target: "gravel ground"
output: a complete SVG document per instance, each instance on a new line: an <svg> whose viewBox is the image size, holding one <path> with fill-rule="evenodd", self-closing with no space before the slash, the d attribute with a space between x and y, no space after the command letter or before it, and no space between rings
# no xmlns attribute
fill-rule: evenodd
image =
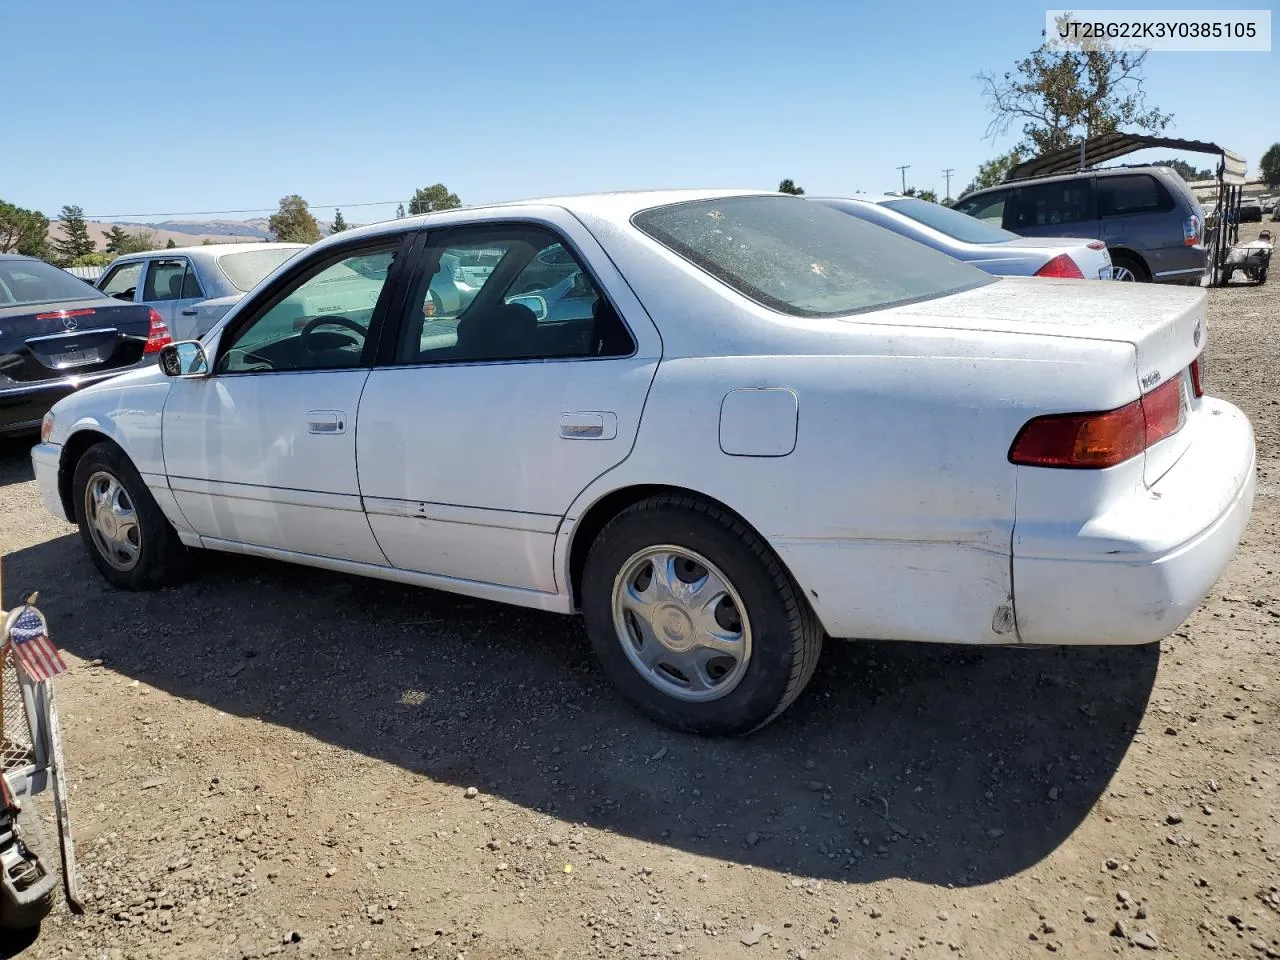
<svg viewBox="0 0 1280 960"><path fill-rule="evenodd" d="M73 669L58 682L87 915L73 918L60 903L34 943L6 948L32 958L429 957L433 958L722 957L1087 957L1156 952L1178 957L1280 957L1277 680L1280 625L1277 492L1280 485L1280 284L1240 285L1210 292L1209 389L1243 406L1258 430L1261 490L1243 546L1206 603L1159 649L982 650L916 645L829 643L809 692L778 722L752 738L722 743L676 735L645 722L617 701L594 665L577 621L245 558L210 556L193 584L146 595L111 591L92 569L73 530L42 511L21 445L0 447L0 536L8 603L34 587Z"/></svg>

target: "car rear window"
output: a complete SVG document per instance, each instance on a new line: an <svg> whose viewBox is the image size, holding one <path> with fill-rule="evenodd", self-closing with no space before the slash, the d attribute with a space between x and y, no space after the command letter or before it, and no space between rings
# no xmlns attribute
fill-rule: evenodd
<svg viewBox="0 0 1280 960"><path fill-rule="evenodd" d="M218 258L218 265L229 281L240 291L249 291L281 264L305 248L275 248L266 250L254 250L224 254Z"/></svg>
<svg viewBox="0 0 1280 960"><path fill-rule="evenodd" d="M880 205L912 219L943 234L963 242L982 244L1002 243L1020 239L1017 235L985 221L934 202L913 198L905 198L884 202Z"/></svg>
<svg viewBox="0 0 1280 960"><path fill-rule="evenodd" d="M33 260L0 260L0 306L15 306L92 299L102 299L105 295L63 270L41 261Z"/></svg>
<svg viewBox="0 0 1280 960"><path fill-rule="evenodd" d="M633 217L635 227L736 291L773 310L793 316L836 317L944 296L993 282L993 278L982 271L897 234L834 209L802 199L776 196L748 196L686 202L642 211Z"/></svg>

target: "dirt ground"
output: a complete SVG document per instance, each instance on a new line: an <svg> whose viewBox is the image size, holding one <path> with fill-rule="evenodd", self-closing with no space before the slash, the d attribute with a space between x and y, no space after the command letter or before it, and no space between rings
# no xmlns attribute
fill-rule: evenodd
<svg viewBox="0 0 1280 960"><path fill-rule="evenodd" d="M7 946L27 958L421 957L465 960L586 957L1005 958L1159 953L1182 958L1280 957L1280 740L1276 682L1280 673L1280 277L1266 286L1210 290L1208 386L1246 409L1258 433L1261 481L1253 519L1237 556L1202 608L1158 649L981 650L913 645L829 643L810 689L780 721L751 738L721 743L676 735L645 722L618 701L596 668L577 621L246 558L210 556L193 584L146 595L113 591L94 572L75 533L40 507L23 444L0 447L0 536L7 603L34 587L73 668L58 682L87 915L72 918L60 902L34 943Z"/></svg>

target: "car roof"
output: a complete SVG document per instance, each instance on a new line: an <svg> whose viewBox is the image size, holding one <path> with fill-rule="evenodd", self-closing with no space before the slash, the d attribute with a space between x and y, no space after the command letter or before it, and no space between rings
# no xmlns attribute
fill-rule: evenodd
<svg viewBox="0 0 1280 960"><path fill-rule="evenodd" d="M212 256L216 257L229 252L242 252L246 250L304 249L308 244L283 242L238 242L240 243L205 244L168 248L161 248L124 254L116 258L116 261L147 257L198 253L203 256Z"/></svg>
<svg viewBox="0 0 1280 960"><path fill-rule="evenodd" d="M921 198L892 193L883 194L859 194L850 196L834 195L805 195L806 199L822 201L827 200L853 201L879 205L891 201Z"/></svg>
<svg viewBox="0 0 1280 960"><path fill-rule="evenodd" d="M469 206L380 222L350 229L339 234L324 238L320 243L327 246L331 243L384 235L392 231L415 229L436 224L444 225L467 220L467 215L496 210L509 210L515 213L528 208L552 206L561 208L575 214L585 214L617 222L627 221L638 212L658 206L718 198L754 196L787 196L758 188L723 189L665 189L560 195Z"/></svg>
<svg viewBox="0 0 1280 960"><path fill-rule="evenodd" d="M961 199L998 189L1014 187L1028 184L1045 183L1070 180L1086 176L1098 176L1102 177L1123 175L1137 173L1149 173L1166 176L1172 173L1177 174L1171 168L1149 164L1127 165L1083 170L1066 173L1028 177L1004 181L994 185L976 190L964 195Z"/></svg>
<svg viewBox="0 0 1280 960"><path fill-rule="evenodd" d="M38 261L40 258L14 253L0 253L0 261Z"/></svg>

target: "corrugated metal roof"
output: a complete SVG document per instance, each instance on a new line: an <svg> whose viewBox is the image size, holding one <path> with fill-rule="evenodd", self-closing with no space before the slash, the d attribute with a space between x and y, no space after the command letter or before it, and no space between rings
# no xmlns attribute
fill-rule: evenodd
<svg viewBox="0 0 1280 960"><path fill-rule="evenodd" d="M1156 147L1192 152L1218 154L1224 160L1224 180L1228 183L1244 183L1247 166L1243 157L1226 148L1210 142L1160 137L1113 131L1084 141L1084 164L1089 167L1118 158L1141 149ZM1081 167L1081 144L1076 144L1017 164L1006 173L1005 181L1075 172Z"/></svg>

